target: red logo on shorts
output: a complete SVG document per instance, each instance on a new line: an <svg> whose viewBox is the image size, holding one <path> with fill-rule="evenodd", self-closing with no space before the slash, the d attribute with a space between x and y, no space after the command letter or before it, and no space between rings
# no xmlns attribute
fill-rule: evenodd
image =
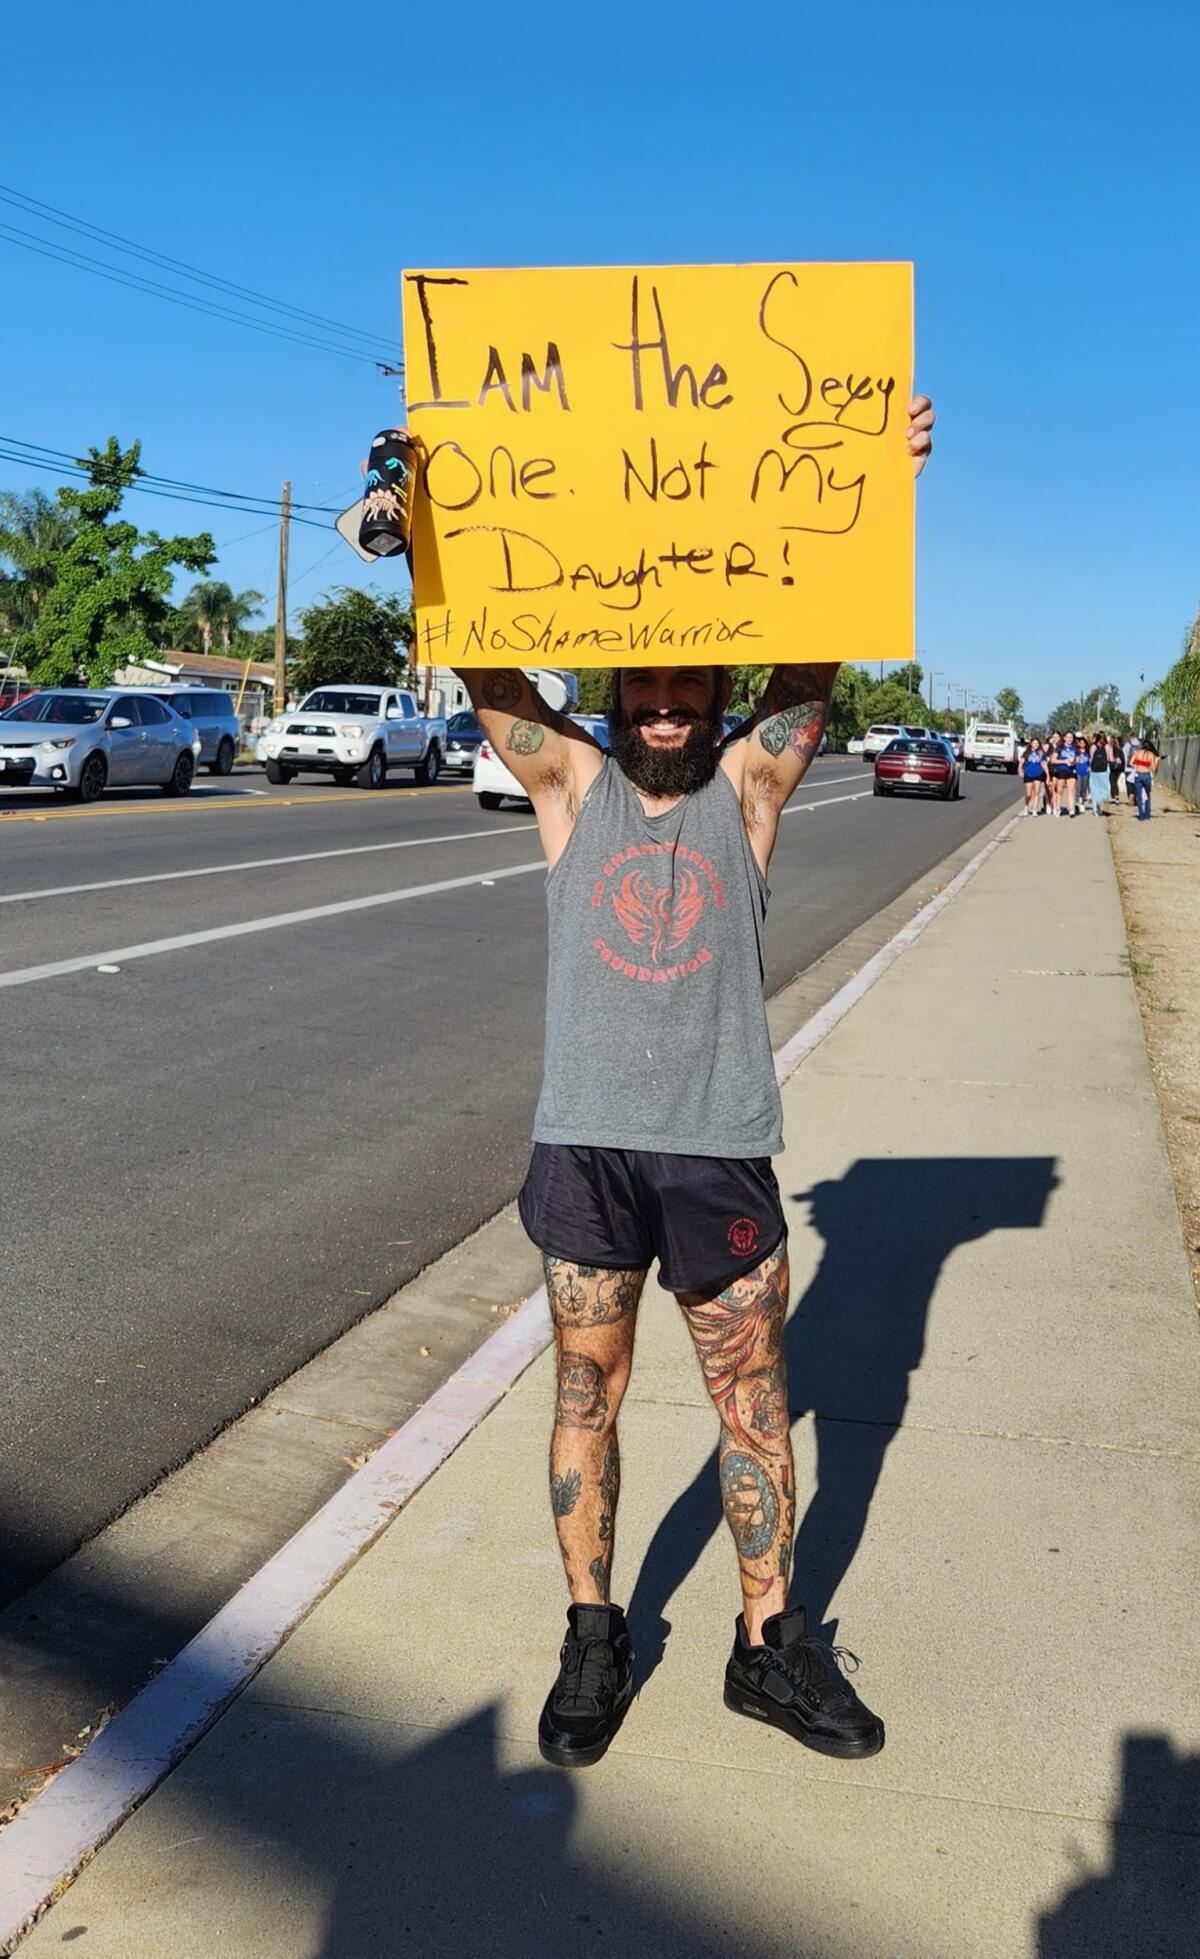
<svg viewBox="0 0 1200 1959"><path fill-rule="evenodd" d="M731 1253L740 1258L749 1256L756 1251L759 1239L759 1225L754 1221L744 1216L735 1220L730 1226L728 1232L728 1242Z"/></svg>

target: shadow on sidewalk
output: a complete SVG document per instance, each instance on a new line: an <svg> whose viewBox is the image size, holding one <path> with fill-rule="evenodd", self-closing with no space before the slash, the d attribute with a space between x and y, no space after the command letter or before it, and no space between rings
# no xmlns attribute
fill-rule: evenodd
<svg viewBox="0 0 1200 1959"><path fill-rule="evenodd" d="M811 1221L826 1243L820 1268L789 1319L786 1343L791 1416L814 1416L818 1459L816 1489L799 1523L794 1560L796 1598L808 1607L810 1628L831 1639L837 1630L828 1610L860 1544L888 1447L906 1412L909 1374L921 1364L929 1304L946 1258L958 1247L998 1230L1039 1229L1056 1179L1054 1158L954 1158L860 1159L844 1177L792 1195L811 1206ZM643 1560L628 1614L643 1686L660 1662L670 1629L665 1610L722 1521L715 1446L712 1455L660 1524Z"/></svg>
<svg viewBox="0 0 1200 1959"><path fill-rule="evenodd" d="M785 1898L766 1898L756 1867L722 1877L719 1913L695 1886L704 1851L692 1841L681 1865L672 1844L671 1797L661 1789L617 1823L586 1822L579 1778L523 1762L529 1746L505 1743L494 1703L431 1732L438 1708L407 1698L399 1662L390 1719L347 1717L317 1707L245 1702L208 1734L142 1815L105 1847L78 1887L65 1892L35 1940L104 1954L226 1950L291 1959L367 1959L367 1955L470 1955L470 1959L588 1959L602 1951L656 1959L730 1959L751 1950L767 1959L856 1959L853 1925L833 1927L798 1882ZM719 1862L726 1848L721 1816L712 1815L712 1849ZM336 1702L336 1682L311 1681L309 1692ZM132 1862L105 1883L123 1848L131 1848ZM617 1759L606 1772L628 1779L631 1764Z"/></svg>
<svg viewBox="0 0 1200 1959"><path fill-rule="evenodd" d="M1200 1758L1176 1750L1165 1734L1130 1734L1124 1738L1121 1806L1111 1825L1111 1855L1107 1871L1089 1872L1077 1851L1081 1879L1056 1908L1037 1921L1039 1959L1171 1959L1190 1959L1196 1953L1200 1906ZM1165 1828L1147 1829L1142 1819L1155 1813L1169 1819Z"/></svg>

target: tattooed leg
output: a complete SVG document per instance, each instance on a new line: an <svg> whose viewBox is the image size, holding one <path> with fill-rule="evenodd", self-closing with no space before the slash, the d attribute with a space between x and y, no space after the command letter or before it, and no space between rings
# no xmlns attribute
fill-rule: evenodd
<svg viewBox="0 0 1200 1959"><path fill-rule="evenodd" d="M544 1261L557 1347L557 1403L550 1455L551 1503L572 1601L579 1603L608 1603L620 1480L620 1461L616 1420L631 1368L637 1308L646 1272L613 1271L547 1257Z"/></svg>
<svg viewBox="0 0 1200 1959"><path fill-rule="evenodd" d="M737 1549L745 1625L752 1644L760 1642L762 1621L786 1606L795 1524L795 1478L791 1444L783 1340L788 1297L787 1249L783 1247L714 1297L679 1295L708 1388L721 1420L719 1468L723 1507Z"/></svg>

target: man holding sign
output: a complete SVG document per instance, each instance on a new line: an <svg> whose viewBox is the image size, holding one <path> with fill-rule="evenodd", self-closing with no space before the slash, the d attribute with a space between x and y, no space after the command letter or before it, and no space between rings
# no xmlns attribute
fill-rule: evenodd
<svg viewBox="0 0 1200 1959"><path fill-rule="evenodd" d="M578 511L547 515L539 532L451 515L480 482L551 492L507 447L499 477L467 440L471 415L520 411L494 334L478 399L449 377L468 373L467 334L454 345L431 308L433 286L467 287L466 276L412 275L420 317L408 316L409 398L426 457L416 516L414 565L419 637L447 649L490 741L532 800L548 864L549 953L545 1069L520 1217L544 1257L557 1349L557 1403L550 1458L551 1501L571 1598L560 1669L538 1726L542 1756L560 1766L586 1766L604 1755L632 1699L632 1648L622 1609L609 1597L621 1469L616 1421L631 1369L636 1315L650 1263L681 1304L720 1423L719 1475L724 1509L736 1549L743 1604L725 1680L725 1704L832 1756L871 1756L884 1734L788 1598L796 1503L782 1339L788 1302L786 1227L770 1157L782 1148L780 1103L763 998L766 875L781 813L819 747L843 636L810 637L823 662L777 665L754 719L723 740L729 680L724 666L680 663L680 641L642 639L641 664L612 661L611 753L544 703L519 667L472 663L528 628L529 594L549 588L571 608L565 631L592 636L592 663L663 565L686 581L729 574L750 525L707 543L664 542L657 511L617 543L627 574L607 583L572 543ZM785 491L795 456L840 449L851 434L886 448L881 477L924 467L934 415L926 397L909 402L906 432L887 429L893 383L825 378L814 391L810 372L803 402L779 400L789 423L776 440ZM636 277L631 324L617 350L632 360L636 411L647 411L652 384L665 391L665 410L718 411L737 401L737 371L675 362L656 274L650 328ZM589 345L562 332L532 376L557 413L580 399ZM754 638L778 616L805 556L782 550L774 598L729 607ZM722 268L757 279L764 338L783 344L783 315L767 308L784 275L764 268ZM476 570L455 551L484 552L493 569L482 605L467 590ZM790 505L792 536L844 537ZM720 455L706 440L697 460L715 471L737 459L732 440ZM826 461L819 508L848 485ZM662 459L656 437L649 467L657 499ZM601 348L594 356L597 388L609 385ZM865 466L855 481L855 515L864 507ZM423 341L426 400L414 368ZM625 472L625 508L642 497ZM689 650L713 646L697 629ZM804 419L815 392L827 405Z"/></svg>

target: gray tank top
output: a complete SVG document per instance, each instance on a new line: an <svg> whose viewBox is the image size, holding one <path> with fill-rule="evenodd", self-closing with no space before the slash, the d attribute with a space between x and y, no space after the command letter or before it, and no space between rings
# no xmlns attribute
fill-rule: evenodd
<svg viewBox="0 0 1200 1959"><path fill-rule="evenodd" d="M549 948L544 1082L533 1131L535 1141L737 1158L764 1158L782 1149L781 1113L763 996L763 933L769 888L753 857L736 793L724 772L664 814L649 818L619 766L607 759L585 798L567 847L547 878Z"/></svg>

